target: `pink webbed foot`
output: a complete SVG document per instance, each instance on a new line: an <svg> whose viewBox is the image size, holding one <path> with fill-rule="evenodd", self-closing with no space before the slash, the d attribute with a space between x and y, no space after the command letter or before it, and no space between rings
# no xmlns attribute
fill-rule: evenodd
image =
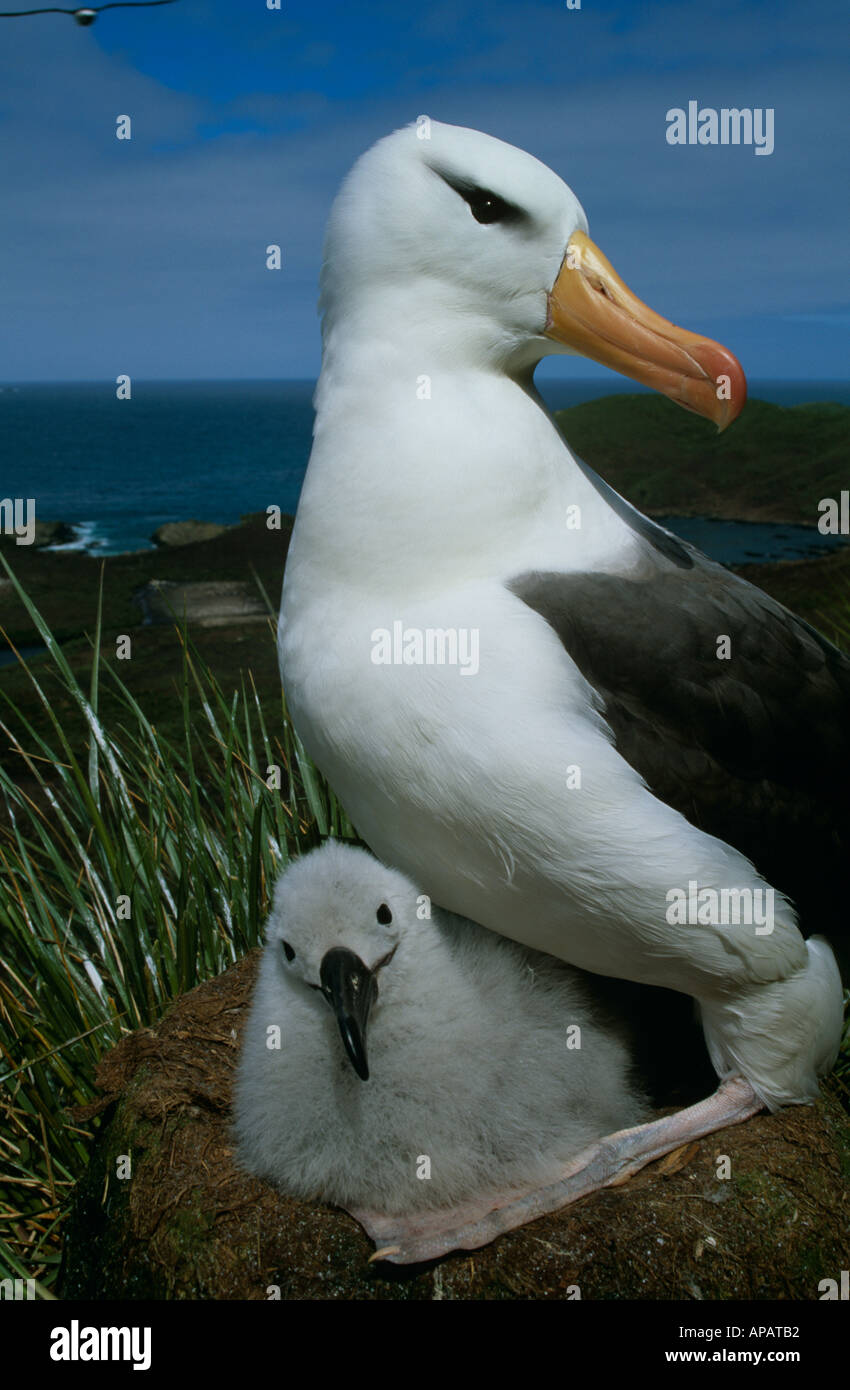
<svg viewBox="0 0 850 1390"><path fill-rule="evenodd" d="M487 1196L459 1207L406 1218L351 1208L347 1208L378 1247L369 1262L381 1259L397 1264L408 1264L436 1259L456 1249L474 1250L487 1244L499 1235L558 1210L599 1189L623 1183L650 1162L675 1149L719 1129L742 1122L764 1108L747 1080L735 1076L725 1081L712 1096L674 1114L606 1136L575 1156L553 1184L533 1190L515 1190Z"/></svg>

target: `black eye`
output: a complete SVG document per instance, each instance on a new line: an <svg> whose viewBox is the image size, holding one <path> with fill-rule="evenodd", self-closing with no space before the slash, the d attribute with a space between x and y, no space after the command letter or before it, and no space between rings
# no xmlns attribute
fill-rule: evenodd
<svg viewBox="0 0 850 1390"><path fill-rule="evenodd" d="M377 910L376 916L378 923L385 926L390 924L393 920L391 911L387 905L382 903Z"/></svg>
<svg viewBox="0 0 850 1390"><path fill-rule="evenodd" d="M295 951L288 942L282 940L281 944L287 961L290 962L295 959Z"/></svg>
<svg viewBox="0 0 850 1390"><path fill-rule="evenodd" d="M509 220L516 215L516 209L510 204L496 195L482 189L472 189L464 195L474 218L481 224L491 224L496 222Z"/></svg>
<svg viewBox="0 0 850 1390"><path fill-rule="evenodd" d="M488 189L475 185L463 178L436 167L432 166L433 172L467 203L476 221L485 225L499 222L520 223L529 221L528 214L520 207L502 198Z"/></svg>

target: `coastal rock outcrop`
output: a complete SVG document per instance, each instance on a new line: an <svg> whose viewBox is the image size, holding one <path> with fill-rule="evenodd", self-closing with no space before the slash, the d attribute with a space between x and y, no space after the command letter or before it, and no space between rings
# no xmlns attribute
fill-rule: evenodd
<svg viewBox="0 0 850 1390"><path fill-rule="evenodd" d="M136 591L133 597L137 606L141 609L145 623L171 623L183 621L184 616L188 623L207 627L227 624L260 621L269 616L259 596L249 583L244 581L203 581L182 583L163 579L155 579Z"/></svg>
<svg viewBox="0 0 850 1390"><path fill-rule="evenodd" d="M225 525L213 522L193 520L164 523L154 531L151 538L158 547L176 547L216 538L229 528Z"/></svg>

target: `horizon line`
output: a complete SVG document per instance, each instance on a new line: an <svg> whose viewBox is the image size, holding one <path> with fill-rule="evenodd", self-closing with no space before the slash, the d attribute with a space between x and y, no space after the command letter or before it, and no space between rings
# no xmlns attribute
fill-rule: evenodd
<svg viewBox="0 0 850 1390"><path fill-rule="evenodd" d="M173 385L261 383L268 384L316 384L318 377L252 376L202 376L198 377L133 377L133 384L158 385ZM49 378L0 379L0 391L21 386L71 386L82 385L115 386L113 377L97 377L75 378L58 377ZM611 385L616 394L618 389L652 394L659 394L651 388L623 377L621 388L607 376L545 377L537 385ZM748 382L841 384L850 386L850 376L763 376L749 375Z"/></svg>

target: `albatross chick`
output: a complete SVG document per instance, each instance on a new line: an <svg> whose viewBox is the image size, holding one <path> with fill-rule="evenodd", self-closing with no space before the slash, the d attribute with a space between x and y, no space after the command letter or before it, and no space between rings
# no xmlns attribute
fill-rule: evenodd
<svg viewBox="0 0 850 1390"><path fill-rule="evenodd" d="M548 1191L548 1205L533 1205L507 1222L513 1226L582 1195L569 1189L570 1162L602 1136L643 1120L648 1108L631 1074L629 1049L615 1024L596 1009L577 970L432 907L407 878L359 849L332 841L292 865L278 882L238 1072L234 1103L239 1156L246 1167L296 1196L330 1201L349 1210L398 1263L434 1257L457 1245L475 1249L503 1230L503 1205L532 1188Z"/></svg>

